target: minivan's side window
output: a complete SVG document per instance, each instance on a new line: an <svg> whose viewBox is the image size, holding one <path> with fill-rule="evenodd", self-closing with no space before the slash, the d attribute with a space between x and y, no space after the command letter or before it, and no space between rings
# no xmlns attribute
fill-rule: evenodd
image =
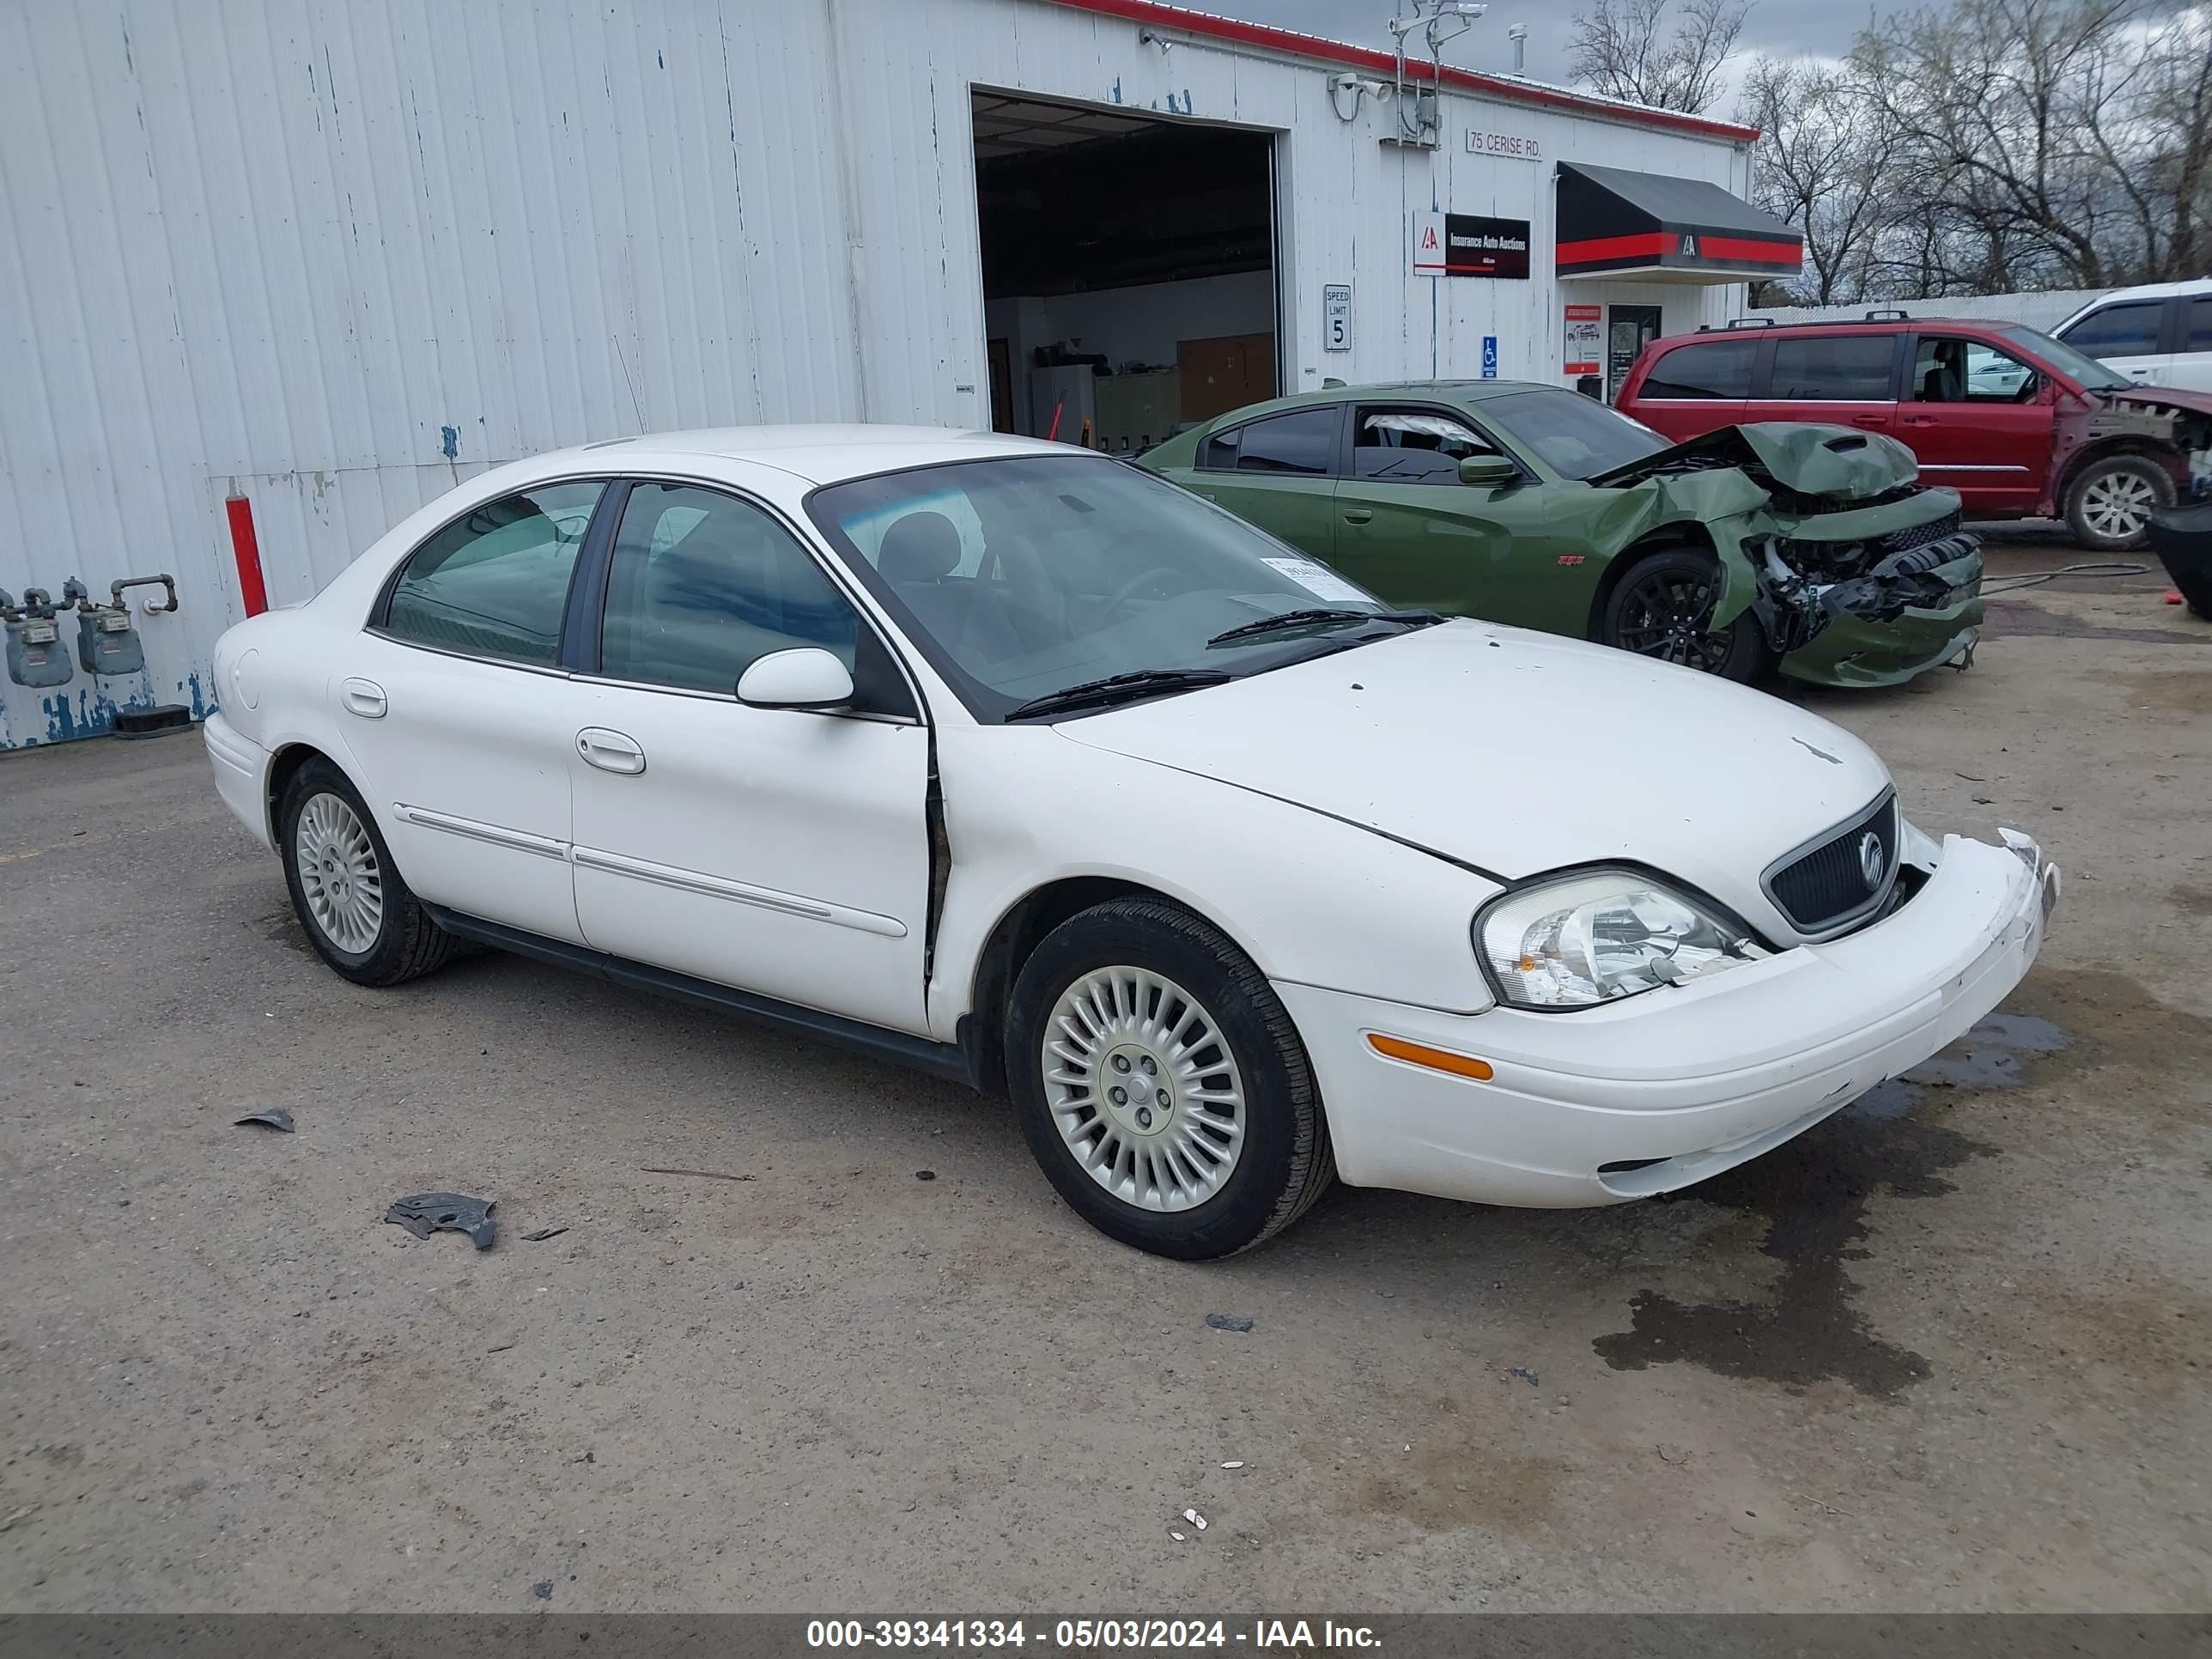
<svg viewBox="0 0 2212 1659"><path fill-rule="evenodd" d="M2040 383L2035 370L2023 361L1980 340L1923 335L1919 339L1907 389L1907 401L1927 403L2023 403L2031 399Z"/></svg>
<svg viewBox="0 0 2212 1659"><path fill-rule="evenodd" d="M1436 411L1362 408L1358 412L1355 430L1354 466L1357 478L1378 482L1458 483L1458 461L1468 455L1497 453L1496 447L1461 420Z"/></svg>
<svg viewBox="0 0 2212 1659"><path fill-rule="evenodd" d="M1642 386L1638 397L1664 399L1741 399L1748 398L1758 343L1751 338L1703 342L1674 348L1660 357Z"/></svg>
<svg viewBox="0 0 2212 1659"><path fill-rule="evenodd" d="M825 647L852 670L860 623L849 602L800 543L764 509L731 495L698 486L641 482L632 486L614 546L602 630L600 672L613 679L732 694L738 679L754 660L772 652L805 647Z"/></svg>
<svg viewBox="0 0 2212 1659"><path fill-rule="evenodd" d="M1896 355L1896 336L1890 335L1792 337L1775 341L1767 398L1776 401L1887 401L1892 397L1892 371Z"/></svg>
<svg viewBox="0 0 2212 1659"><path fill-rule="evenodd" d="M2153 355L2158 351L2160 329L2164 307L2163 301L2122 302L2101 307L2079 320L2063 336L2067 343L2092 356L2108 358Z"/></svg>
<svg viewBox="0 0 2212 1659"><path fill-rule="evenodd" d="M1338 431L1339 409L1334 405L1323 405L1250 422L1242 428L1237 466L1238 471L1323 476L1330 471Z"/></svg>
<svg viewBox="0 0 2212 1659"><path fill-rule="evenodd" d="M410 557L395 582L382 624L385 631L402 640L522 663L547 665L556 663L571 574L603 484L595 481L547 484L480 506L426 540Z"/></svg>

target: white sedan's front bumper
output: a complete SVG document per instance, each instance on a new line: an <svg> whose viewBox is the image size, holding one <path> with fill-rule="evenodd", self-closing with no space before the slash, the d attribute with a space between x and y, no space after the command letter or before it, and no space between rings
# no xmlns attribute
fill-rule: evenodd
<svg viewBox="0 0 2212 1659"><path fill-rule="evenodd" d="M1349 1182L1504 1205L1569 1207L1612 1203L1684 1187L1765 1152L1945 1047L2000 1002L2033 963L2058 891L2059 874L2024 837L2012 849L1952 836L1924 887L1885 921L1830 944L1797 948L1692 985L1646 993L1604 1007L1547 1015L1500 1007L1468 1017L1290 983L1277 988L1300 1031L1317 1073L1341 1178ZM1368 1036L1389 1036L1484 1060L1491 1079L1474 1081L1375 1053Z"/></svg>

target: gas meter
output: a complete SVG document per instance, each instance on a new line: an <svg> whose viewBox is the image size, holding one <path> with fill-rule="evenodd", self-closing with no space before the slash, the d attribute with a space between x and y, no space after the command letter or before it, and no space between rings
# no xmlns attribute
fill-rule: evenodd
<svg viewBox="0 0 2212 1659"><path fill-rule="evenodd" d="M168 603L150 609L167 613L179 607L173 578L164 574L152 577L123 579L111 584L111 601L104 605L92 603L84 585L72 578L64 586L64 601L73 599L77 605L77 656L86 672L101 675L121 675L139 672L145 665L143 642L135 630L123 593L131 586L156 585L164 586Z"/></svg>
<svg viewBox="0 0 2212 1659"><path fill-rule="evenodd" d="M20 685L33 688L49 688L66 684L72 676L71 663L60 641L56 605L42 590L27 588L23 604L18 606L12 596L0 590L0 625L4 625L6 667L11 681Z"/></svg>

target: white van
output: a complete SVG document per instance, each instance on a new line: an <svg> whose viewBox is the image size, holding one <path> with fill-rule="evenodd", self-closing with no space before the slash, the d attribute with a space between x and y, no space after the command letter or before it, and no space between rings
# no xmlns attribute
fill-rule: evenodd
<svg viewBox="0 0 2212 1659"><path fill-rule="evenodd" d="M2118 289L2087 303L2052 331L2056 337L2140 384L2212 392L2212 276L2194 280Z"/></svg>

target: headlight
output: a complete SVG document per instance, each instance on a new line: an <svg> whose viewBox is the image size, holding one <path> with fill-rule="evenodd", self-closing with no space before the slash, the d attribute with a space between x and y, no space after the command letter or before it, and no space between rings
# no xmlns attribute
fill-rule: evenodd
<svg viewBox="0 0 2212 1659"><path fill-rule="evenodd" d="M1509 893L1492 902L1476 919L1477 946L1504 1002L1529 1010L1558 1010L1589 1006L1717 973L1767 955L1736 925L1647 878L1624 870L1571 877Z"/></svg>

